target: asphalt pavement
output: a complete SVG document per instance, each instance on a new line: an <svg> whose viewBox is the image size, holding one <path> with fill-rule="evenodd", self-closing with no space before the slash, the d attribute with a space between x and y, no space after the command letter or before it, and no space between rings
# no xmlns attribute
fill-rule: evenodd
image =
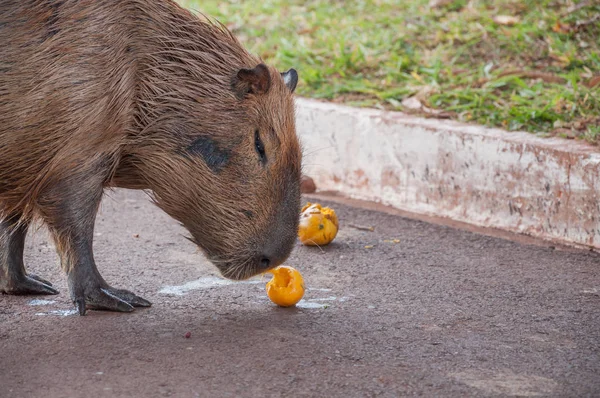
<svg viewBox="0 0 600 398"><path fill-rule="evenodd" d="M154 303L152 307L127 314L91 311L84 318L75 314L53 245L43 227L31 234L27 242L25 260L29 271L53 282L60 291L59 296L0 296L0 397L376 397L418 396L433 397L501 396L600 397L600 254L588 251L501 238L376 211L328 201L338 212L341 228L335 242L323 248L297 246L287 263L302 272L308 289L298 308L280 308L269 302L264 289L266 277L242 282L227 282L184 236L184 229L148 201L142 192L118 190L106 196L96 223L95 257L102 275L112 286L129 289Z"/></svg>

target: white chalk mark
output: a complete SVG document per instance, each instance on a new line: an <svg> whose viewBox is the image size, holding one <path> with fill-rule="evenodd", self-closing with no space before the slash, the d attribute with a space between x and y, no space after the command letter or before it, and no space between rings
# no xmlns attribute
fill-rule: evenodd
<svg viewBox="0 0 600 398"><path fill-rule="evenodd" d="M78 313L78 311L74 309L69 309L71 310L54 310L47 312L36 313L35 315L42 315L42 316L46 315L50 315L67 316L74 315Z"/></svg>
<svg viewBox="0 0 600 398"><path fill-rule="evenodd" d="M319 303L311 302L303 300L302 300L295 305L299 308L310 309L323 309L328 307L328 305Z"/></svg>
<svg viewBox="0 0 600 398"><path fill-rule="evenodd" d="M336 301L337 298L334 296L329 296L331 297L320 298L316 298L308 299L308 301Z"/></svg>
<svg viewBox="0 0 600 398"><path fill-rule="evenodd" d="M38 306L54 304L56 302L53 300L36 299L32 299L28 304L30 306Z"/></svg>
<svg viewBox="0 0 600 398"><path fill-rule="evenodd" d="M204 277L193 281L187 282L184 285L168 286L163 287L159 292L161 294L165 294L181 296L191 291L235 284L257 284L263 282L259 280L233 281L212 276L208 277Z"/></svg>

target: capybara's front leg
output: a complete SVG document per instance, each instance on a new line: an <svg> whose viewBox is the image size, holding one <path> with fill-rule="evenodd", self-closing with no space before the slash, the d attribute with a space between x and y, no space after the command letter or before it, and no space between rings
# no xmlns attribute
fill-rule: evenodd
<svg viewBox="0 0 600 398"><path fill-rule="evenodd" d="M97 269L93 255L93 235L95 218L103 192L102 183L94 184L92 177L87 180L64 182L55 185L45 194L42 204L42 213L45 220L53 234L62 265L68 276L68 281L71 297L81 316L85 314L87 309L107 310L125 312L133 311L134 307L148 307L152 303L126 290L112 288L102 277Z"/></svg>
<svg viewBox="0 0 600 398"><path fill-rule="evenodd" d="M57 290L53 288L51 283L33 274L27 274L23 260L24 245L28 227L27 222L17 223L20 217L19 213L0 220L0 292L7 294L20 295L53 294L58 294Z"/></svg>

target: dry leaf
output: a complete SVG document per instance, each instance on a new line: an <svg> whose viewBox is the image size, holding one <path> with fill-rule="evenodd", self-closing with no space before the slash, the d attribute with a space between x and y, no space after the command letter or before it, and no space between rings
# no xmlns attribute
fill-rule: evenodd
<svg viewBox="0 0 600 398"><path fill-rule="evenodd" d="M454 112L449 112L437 109L429 108L424 106L423 109L426 115L436 118L441 119L448 119L452 118L455 114Z"/></svg>
<svg viewBox="0 0 600 398"><path fill-rule="evenodd" d="M583 8L590 6L592 2L585 0L587 1L582 1L578 4L576 4L572 5L565 10L565 11L561 13L562 17L570 14Z"/></svg>
<svg viewBox="0 0 600 398"><path fill-rule="evenodd" d="M497 24L511 26L516 24L519 22L519 18L514 16L502 15L498 15L493 17L493 21L497 23Z"/></svg>
<svg viewBox="0 0 600 398"><path fill-rule="evenodd" d="M557 33L570 33L575 30L573 27L568 24L564 24L558 21L557 21L555 25L552 28L553 31Z"/></svg>
<svg viewBox="0 0 600 398"><path fill-rule="evenodd" d="M517 76L521 78L540 79L547 83L553 83L562 84L566 83L566 79L555 75L551 73L540 72L536 71L513 70L510 70L499 73L499 77L510 76Z"/></svg>
<svg viewBox="0 0 600 398"><path fill-rule="evenodd" d="M552 64L558 66L564 67L570 64L570 61L568 57L564 55L553 54L549 54L548 57L553 60Z"/></svg>
<svg viewBox="0 0 600 398"><path fill-rule="evenodd" d="M566 83L566 79L555 75L551 73L540 72L536 71L528 71L517 69L511 69L498 74L498 77L511 76L517 76L521 78L532 79L539 79L547 83L551 83L562 84ZM476 87L481 87L494 79L482 78L473 84Z"/></svg>
<svg viewBox="0 0 600 398"><path fill-rule="evenodd" d="M592 88L596 86L600 85L600 75L596 75L588 80L585 84L588 88Z"/></svg>
<svg viewBox="0 0 600 398"><path fill-rule="evenodd" d="M353 224L348 224L349 227L359 230L364 231L374 232L375 228L374 226L364 226Z"/></svg>
<svg viewBox="0 0 600 398"><path fill-rule="evenodd" d="M421 76L415 71L410 72L411 76L420 82L424 81L423 80Z"/></svg>
<svg viewBox="0 0 600 398"><path fill-rule="evenodd" d="M435 92L435 88L429 85L425 85L420 88L418 92L413 96L422 103L426 103L427 102L427 98L434 92Z"/></svg>
<svg viewBox="0 0 600 398"><path fill-rule="evenodd" d="M452 3L454 1L452 0L430 0L429 5L430 8L436 8L443 7Z"/></svg>
<svg viewBox="0 0 600 398"><path fill-rule="evenodd" d="M422 105L420 101L415 97L410 97L403 99L401 103L403 107L407 109L416 110L421 109Z"/></svg>
<svg viewBox="0 0 600 398"><path fill-rule="evenodd" d="M597 13L597 14L586 20L580 21L579 20L576 24L575 30L578 30L588 25L590 25L596 23L596 21L600 20L600 13Z"/></svg>
<svg viewBox="0 0 600 398"><path fill-rule="evenodd" d="M297 33L298 35L311 34L315 32L318 28L318 26L314 26L309 28L304 28L297 31Z"/></svg>
<svg viewBox="0 0 600 398"><path fill-rule="evenodd" d="M554 129L552 132L557 135L561 135L564 138L569 139L573 139L577 138L577 136L572 130L565 128L557 128L559 129Z"/></svg>

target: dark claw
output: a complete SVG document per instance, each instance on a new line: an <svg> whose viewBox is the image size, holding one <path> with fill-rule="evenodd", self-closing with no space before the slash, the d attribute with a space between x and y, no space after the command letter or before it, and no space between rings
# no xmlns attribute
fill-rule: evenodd
<svg viewBox="0 0 600 398"><path fill-rule="evenodd" d="M122 312L131 312L135 309L132 305L125 301L125 299L118 294L118 290L108 287L110 288L100 288L96 293L92 295L91 300L91 308L98 309L104 309Z"/></svg>
<svg viewBox="0 0 600 398"><path fill-rule="evenodd" d="M86 306L85 299L82 298L80 299L75 300L75 304L78 310L80 316L85 316L86 312Z"/></svg>
<svg viewBox="0 0 600 398"><path fill-rule="evenodd" d="M58 295L59 293L59 291L51 286L46 284L40 283L41 287L39 294L52 295Z"/></svg>
<svg viewBox="0 0 600 398"><path fill-rule="evenodd" d="M136 298L131 304L135 307L151 307L152 305L153 304L149 301L143 298L139 297L136 296Z"/></svg>
<svg viewBox="0 0 600 398"><path fill-rule="evenodd" d="M40 277L35 274L28 274L29 277L42 283L48 286L53 286L52 283Z"/></svg>
<svg viewBox="0 0 600 398"><path fill-rule="evenodd" d="M121 289L114 289L113 291L115 295L116 295L124 301L135 307L149 307L153 304L151 302L143 298L138 296L131 292L127 290Z"/></svg>
<svg viewBox="0 0 600 398"><path fill-rule="evenodd" d="M116 311L123 312L130 312L134 311L134 307L125 301L119 300L115 309Z"/></svg>

